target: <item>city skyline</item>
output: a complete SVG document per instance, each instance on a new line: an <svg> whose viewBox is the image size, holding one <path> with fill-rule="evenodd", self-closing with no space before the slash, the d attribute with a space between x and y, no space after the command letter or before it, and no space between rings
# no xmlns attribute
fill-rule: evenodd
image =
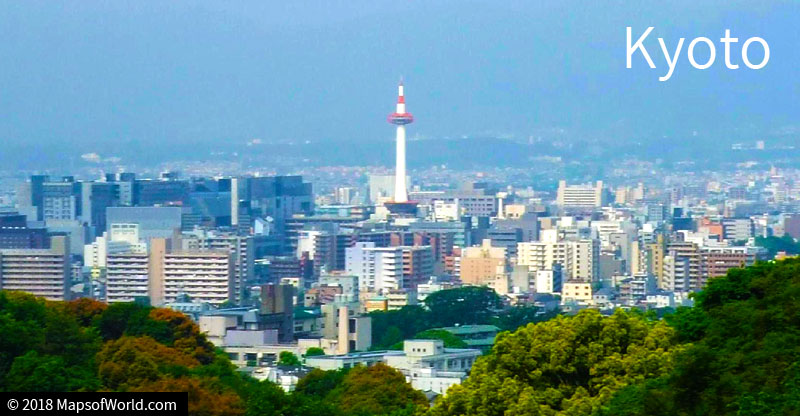
<svg viewBox="0 0 800 416"><path fill-rule="evenodd" d="M797 81L800 1L682 0L639 2L620 0L509 1L465 0L382 2L354 0L291 2L184 0L88 0L0 2L0 238L0 403L9 413L35 411L106 413L120 403L155 416L510 416L712 416L797 415L800 403L800 85Z"/></svg>

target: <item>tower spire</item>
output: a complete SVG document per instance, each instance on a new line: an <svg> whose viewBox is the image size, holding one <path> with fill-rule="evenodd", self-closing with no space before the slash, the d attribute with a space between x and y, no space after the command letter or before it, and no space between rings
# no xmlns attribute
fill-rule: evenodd
<svg viewBox="0 0 800 416"><path fill-rule="evenodd" d="M395 112L388 116L387 121L392 124L396 125L396 158L394 198L393 203L398 204L408 203L408 198L406 166L406 142L405 125L412 123L414 119L412 114L406 111L403 81L401 77L398 87L398 98Z"/></svg>

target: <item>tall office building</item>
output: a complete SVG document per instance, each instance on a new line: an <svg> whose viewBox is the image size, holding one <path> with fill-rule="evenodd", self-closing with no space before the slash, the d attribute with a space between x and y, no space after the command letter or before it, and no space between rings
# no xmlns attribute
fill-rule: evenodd
<svg viewBox="0 0 800 416"><path fill-rule="evenodd" d="M133 204L139 206L151 206L160 205L164 206L173 205L181 205L187 200L189 192L190 185L188 181L167 176L157 180L136 180L133 184Z"/></svg>
<svg viewBox="0 0 800 416"><path fill-rule="evenodd" d="M81 184L75 182L72 177L66 177L60 182L46 182L42 184L42 219L46 221L49 220L73 220L79 217L81 206L79 202L81 199Z"/></svg>
<svg viewBox="0 0 800 416"><path fill-rule="evenodd" d="M312 215L314 208L314 198L311 184L303 181L302 176L275 176L273 177L249 177L237 178L231 184L232 204L236 203L236 208L232 208L232 223L234 222L240 227L250 228L255 217L266 218L271 217L278 231L283 232L287 220L296 214Z"/></svg>
<svg viewBox="0 0 800 416"><path fill-rule="evenodd" d="M111 231L113 224L137 224L138 228L139 238L146 241L152 238L171 238L177 230L180 230L182 226L182 217L183 209L180 207L109 207L107 210L107 231Z"/></svg>
<svg viewBox="0 0 800 416"><path fill-rule="evenodd" d="M116 184L107 182L83 182L81 185L81 219L90 226L95 227L95 231L100 235L107 225L106 218L106 208L118 206L118 191Z"/></svg>

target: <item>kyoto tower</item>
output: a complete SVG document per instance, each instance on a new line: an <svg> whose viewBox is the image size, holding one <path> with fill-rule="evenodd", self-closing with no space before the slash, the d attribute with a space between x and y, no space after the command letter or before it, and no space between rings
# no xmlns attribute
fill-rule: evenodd
<svg viewBox="0 0 800 416"><path fill-rule="evenodd" d="M395 112L390 114L387 118L388 123L396 125L396 161L394 199L384 205L394 214L415 214L417 203L408 200L406 165L406 138L405 125L412 123L414 119L412 114L407 112L405 107L404 88L402 81L398 84L398 98Z"/></svg>

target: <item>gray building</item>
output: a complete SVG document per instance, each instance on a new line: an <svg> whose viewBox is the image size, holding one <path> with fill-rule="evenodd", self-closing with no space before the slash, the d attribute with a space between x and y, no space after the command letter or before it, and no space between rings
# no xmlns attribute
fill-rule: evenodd
<svg viewBox="0 0 800 416"><path fill-rule="evenodd" d="M133 224L139 224L140 239L146 241L152 238L171 238L176 230L181 229L183 207L108 207L106 216L108 225L107 231L110 231L110 224L118 223Z"/></svg>

